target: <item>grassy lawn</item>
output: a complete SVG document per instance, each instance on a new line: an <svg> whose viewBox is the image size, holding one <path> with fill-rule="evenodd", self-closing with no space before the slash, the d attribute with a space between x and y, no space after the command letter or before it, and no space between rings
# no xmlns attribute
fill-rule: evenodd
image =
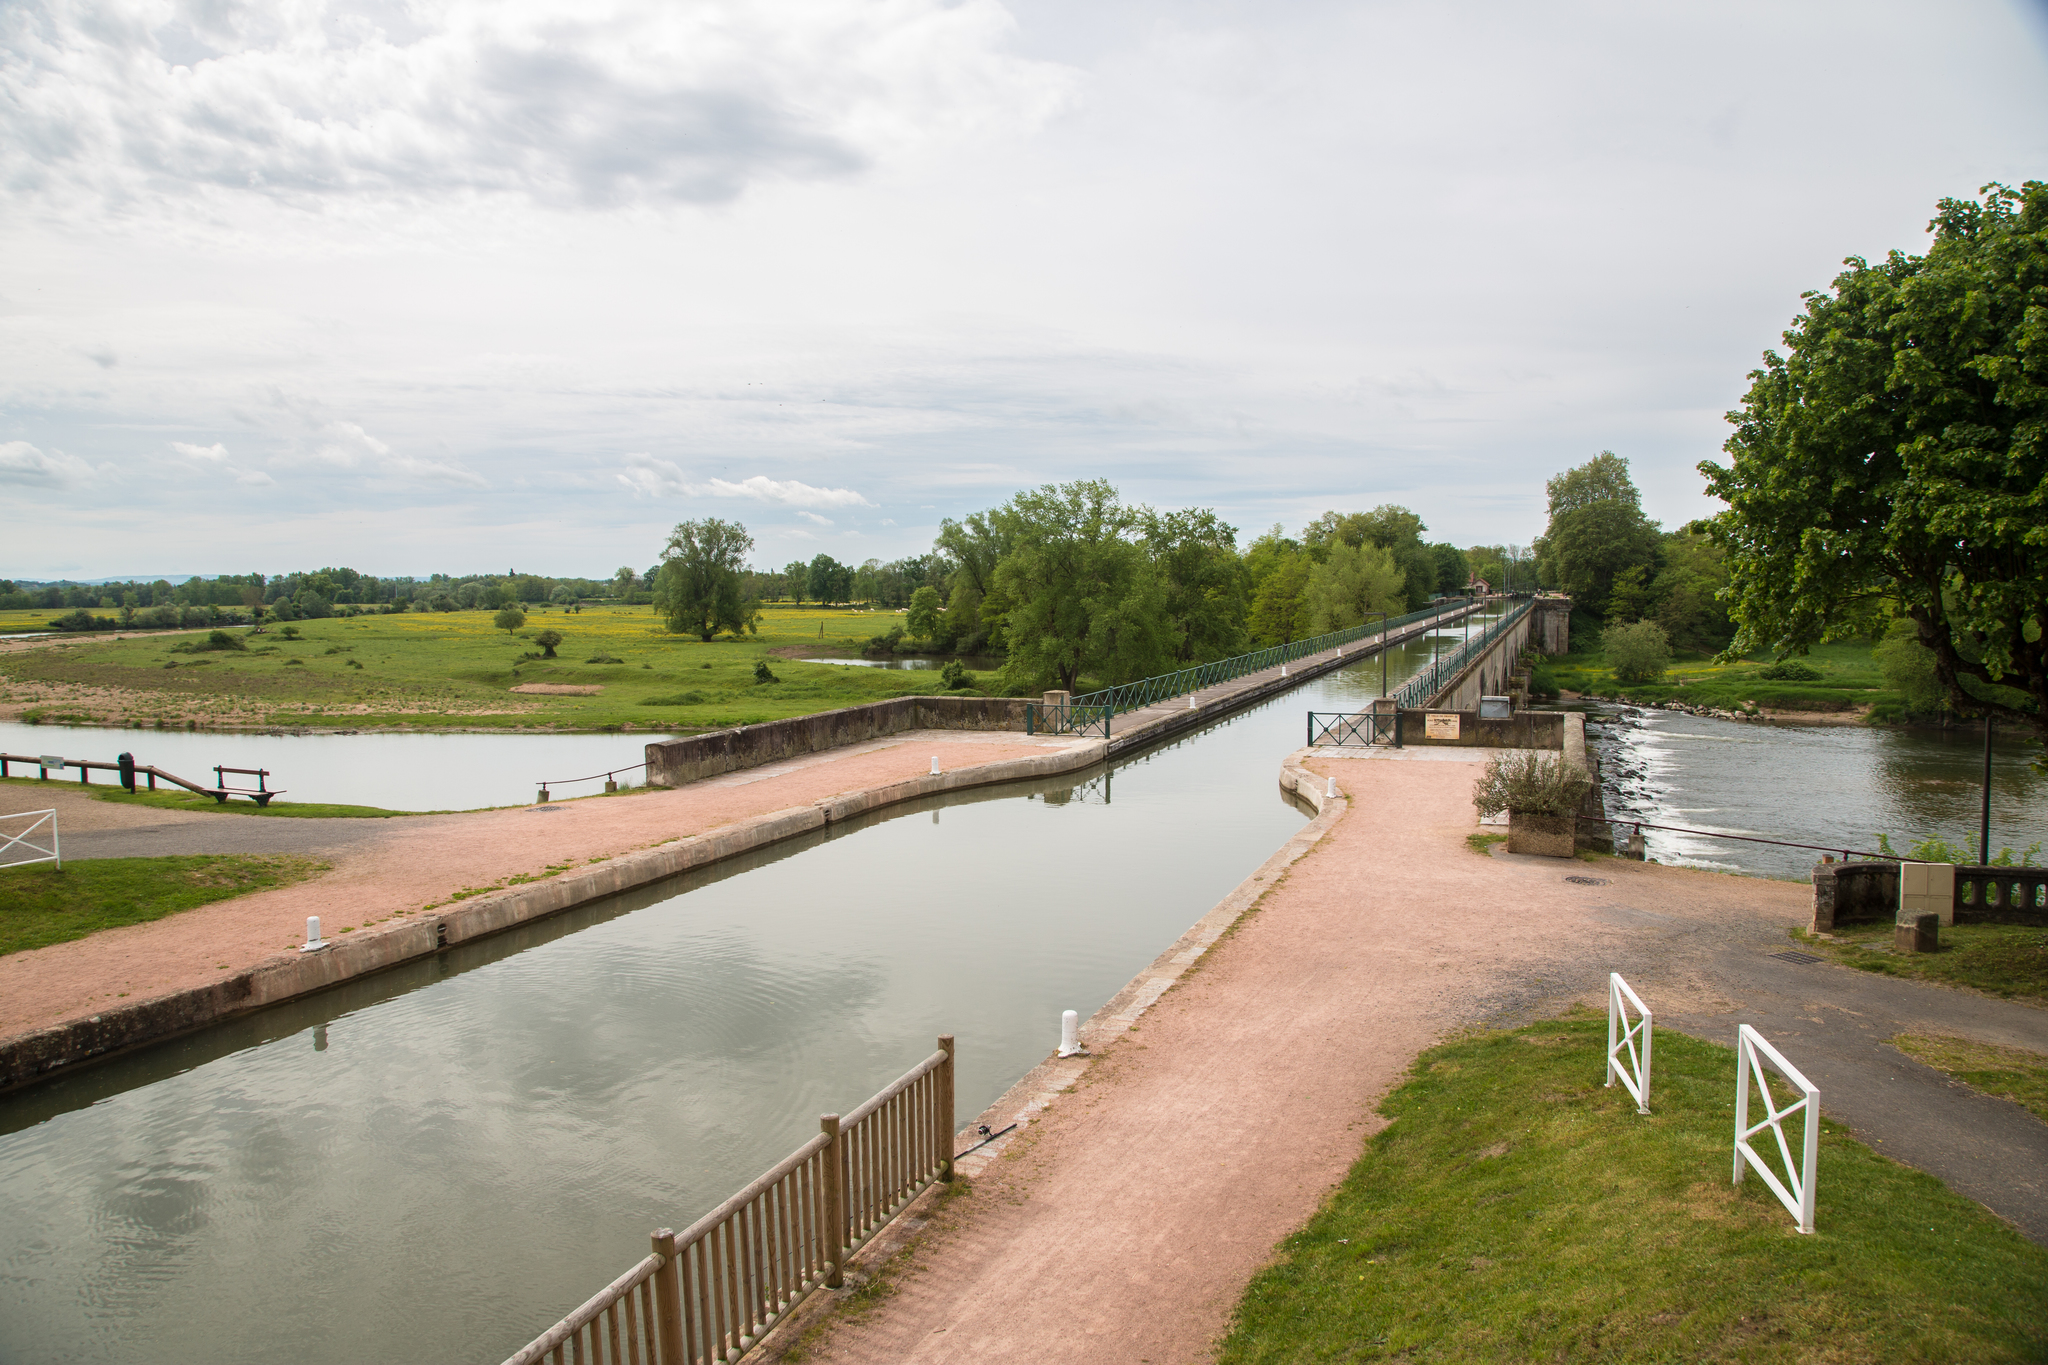
<svg viewBox="0 0 2048 1365"><path fill-rule="evenodd" d="M1802 943L1859 969L1936 983L1969 987L2000 997L2048 1000L2048 929L2007 925L1953 925L1940 930L1940 951L1930 954L1897 954L1892 951L1894 924L1886 922L1837 928L1831 941L1800 935Z"/></svg>
<svg viewBox="0 0 2048 1365"><path fill-rule="evenodd" d="M298 639L285 639L282 626L244 637L246 650L180 652L206 633L152 633L123 639L77 637L61 645L0 654L0 705L14 704L30 722L186 727L456 727L477 729L636 730L720 728L940 689L933 673L838 666L770 656L770 650L816 650L823 657L857 657L861 644L902 622L897 614L859 609L769 606L758 638L707 643L666 633L650 609L620 607L535 611L516 635L494 629L491 611L364 616L297 622ZM51 613L0 613L0 634L41 624ZM551 628L566 637L553 660L530 637ZM765 660L779 682L756 682L755 667ZM532 685L580 690L549 694L511 690Z"/></svg>
<svg viewBox="0 0 2048 1365"><path fill-rule="evenodd" d="M100 930L150 921L206 904L305 880L327 870L330 864L297 856L198 855L150 858L74 860L60 872L48 863L0 869L0 955L85 937Z"/></svg>
<svg viewBox="0 0 2048 1365"><path fill-rule="evenodd" d="M1983 1093L2012 1100L2048 1123L2048 1055L1947 1035L1901 1035L1891 1040L1895 1047Z"/></svg>
<svg viewBox="0 0 2048 1365"><path fill-rule="evenodd" d="M1679 655L1660 683L1631 686L1618 685L1598 652L1566 654L1550 659L1545 666L1560 687L1576 692L1619 697L1642 703L1674 702L1733 710L1752 704L1768 711L1847 712L1896 702L1896 695L1886 690L1871 644L1839 643L1816 647L1799 661L1824 675L1820 681L1773 681L1759 676L1772 662L1768 654L1758 654L1736 663L1716 664L1711 655Z"/></svg>
<svg viewBox="0 0 2048 1365"><path fill-rule="evenodd" d="M1371 1141L1337 1194L1249 1285L1221 1353L1223 1362L1398 1361L2039 1361L2048 1349L2048 1254L1933 1178L1894 1164L1827 1123L1821 1140L1816 1234L1804 1236L1758 1178L1730 1186L1734 1058L1731 1050L1660 1030L1649 1117L1639 1117L1623 1089L1602 1089L1605 1019L1586 1015L1432 1049L1380 1109L1394 1122Z"/></svg>
<svg viewBox="0 0 2048 1365"><path fill-rule="evenodd" d="M398 811L374 807L338 804L274 801L263 808L246 799L235 799L225 804L173 787L161 787L156 793L143 790L130 794L111 781L93 783L88 789L95 799L116 804L185 811L196 811L290 818L350 817L355 818L389 818L439 812ZM56 779L42 781L34 778L0 778L0 788L47 789L60 784ZM62 784L68 789L79 785L74 781ZM104 780L111 775L96 774Z"/></svg>

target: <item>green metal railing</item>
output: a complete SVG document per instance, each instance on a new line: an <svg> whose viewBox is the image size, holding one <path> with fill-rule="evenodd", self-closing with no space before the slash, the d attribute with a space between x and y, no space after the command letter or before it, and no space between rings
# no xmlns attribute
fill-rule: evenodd
<svg viewBox="0 0 2048 1365"><path fill-rule="evenodd" d="M1366 638L1462 609L1466 603L1440 606L1207 663L1074 697L1071 705L1107 707L1111 714L1119 714L1323 652Z"/></svg>
<svg viewBox="0 0 2048 1365"><path fill-rule="evenodd" d="M1307 713L1307 743L1308 747L1357 745L1362 746L1385 745L1401 747L1398 726L1398 711L1343 713Z"/></svg>
<svg viewBox="0 0 2048 1365"><path fill-rule="evenodd" d="M1026 703L1025 733L1096 735L1105 740L1110 737L1111 708L1103 705L1087 705L1077 702L1059 705L1041 703Z"/></svg>
<svg viewBox="0 0 2048 1365"><path fill-rule="evenodd" d="M1399 709L1417 709L1456 678L1470 661L1481 656L1490 645L1531 611L1531 602L1523 601L1477 634L1424 666L1393 693Z"/></svg>

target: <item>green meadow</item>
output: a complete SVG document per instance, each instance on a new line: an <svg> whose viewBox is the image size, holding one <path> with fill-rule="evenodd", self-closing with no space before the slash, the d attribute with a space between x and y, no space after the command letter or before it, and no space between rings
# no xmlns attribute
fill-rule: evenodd
<svg viewBox="0 0 2048 1365"><path fill-rule="evenodd" d="M791 654L854 658L867 641L902 623L901 614L858 608L767 606L758 635L708 642L668 633L647 607L587 606L581 611L538 610L514 633L494 628L492 611L368 615L303 621L254 633L229 630L243 648L205 649L206 631L140 634L123 639L69 636L60 644L0 653L0 706L29 722L207 728L437 728L524 730L691 730L751 723L944 689L936 673L801 662ZM0 634L41 627L51 613L0 613ZM551 629L563 637L551 659L535 636Z"/></svg>
<svg viewBox="0 0 2048 1365"><path fill-rule="evenodd" d="M1705 654L1677 654L1665 676L1655 683L1624 685L1617 682L1598 650L1554 656L1541 666L1551 681L1565 690L1648 703L1670 702L1729 710L1751 707L1773 711L1858 713L1874 707L1873 715L1882 717L1887 707L1896 708L1898 694L1888 691L1872 645L1858 641L1817 646L1796 662L1821 675L1818 679L1774 679L1763 676L1773 665L1767 653L1724 664Z"/></svg>

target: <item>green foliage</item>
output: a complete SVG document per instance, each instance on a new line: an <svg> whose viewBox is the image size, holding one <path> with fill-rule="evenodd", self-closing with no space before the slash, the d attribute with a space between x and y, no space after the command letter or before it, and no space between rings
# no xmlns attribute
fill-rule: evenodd
<svg viewBox="0 0 2048 1365"><path fill-rule="evenodd" d="M1162 514L1147 512L1143 517L1145 545L1163 582L1165 612L1170 632L1169 663L1178 666L1221 659L1244 651L1249 578L1236 547L1236 528L1222 522L1210 509L1195 509Z"/></svg>
<svg viewBox="0 0 2048 1365"><path fill-rule="evenodd" d="M1013 539L1013 547L997 565L992 606L1001 612L1010 655L1004 669L1005 685L1036 689L1050 682L1074 691L1083 675L1111 684L1163 671L1174 643L1166 613L1166 591L1157 568L1136 538L1143 514L1122 504L1113 486L1094 479L1018 493L998 514Z"/></svg>
<svg viewBox="0 0 2048 1365"><path fill-rule="evenodd" d="M509 633L516 631L525 624L526 615L519 607L507 605L497 610L493 618L494 626Z"/></svg>
<svg viewBox="0 0 2048 1365"><path fill-rule="evenodd" d="M1951 709L1948 691L1939 679L1933 651L1920 643L1918 629L1912 621L1895 621L1876 648L1876 655L1887 687L1898 693L1908 714L1939 715Z"/></svg>
<svg viewBox="0 0 2048 1365"><path fill-rule="evenodd" d="M677 694L652 696L641 699L639 705L661 707L674 707L700 705L707 700L705 694L694 690Z"/></svg>
<svg viewBox="0 0 2048 1365"><path fill-rule="evenodd" d="M753 674L753 680L757 685L779 683L781 680L770 668L765 657L756 662Z"/></svg>
<svg viewBox="0 0 2048 1365"><path fill-rule="evenodd" d="M531 639L543 648L542 658L557 658L556 648L564 642L563 634L552 629L546 629L535 634Z"/></svg>
<svg viewBox="0 0 2048 1365"><path fill-rule="evenodd" d="M1280 644L1311 635L1307 588L1311 570L1316 566L1309 555L1297 547L1276 558L1255 590L1248 625L1253 640L1259 647Z"/></svg>
<svg viewBox="0 0 2048 1365"><path fill-rule="evenodd" d="M742 578L746 555L754 548L754 541L743 525L714 518L678 523L666 544L654 596L655 605L672 633L696 635L707 642L721 631L759 633L760 603L745 593Z"/></svg>
<svg viewBox="0 0 2048 1365"><path fill-rule="evenodd" d="M1622 1087L1603 1088L1604 1020L1585 1016L1511 1031L1484 1030L1424 1053L1378 1111L1386 1118L1342 1183L1245 1288L1220 1351L1221 1365L1394 1360L1464 1365L1522 1362L2022 1362L2048 1355L2048 1252L1936 1178L1881 1156L1832 1121L1821 1124L1817 1233L1798 1236L1779 1202L1753 1174L1739 1188L1729 1181L1734 1057L1730 1049L1659 1026L1651 1115L1641 1116Z"/></svg>
<svg viewBox="0 0 2048 1365"><path fill-rule="evenodd" d="M1506 811L1525 814L1568 815L1577 812L1588 785L1584 770L1556 755L1525 750L1500 753L1491 757L1473 789L1473 803L1482 819Z"/></svg>
<svg viewBox="0 0 2048 1365"><path fill-rule="evenodd" d="M1934 1035L1901 1035L1890 1040L1894 1047L1988 1095L2013 1100L2048 1123L2048 1057L2036 1052L1956 1036Z"/></svg>
<svg viewBox="0 0 2048 1365"><path fill-rule="evenodd" d="M1531 670L1529 691L1534 698L1551 699L1559 697L1561 689L1555 674L1547 667L1539 665Z"/></svg>
<svg viewBox="0 0 2048 1365"><path fill-rule="evenodd" d="M958 659L948 661L940 671L940 678L943 685L947 690L958 690L975 686L975 677Z"/></svg>
<svg viewBox="0 0 2048 1365"><path fill-rule="evenodd" d="M1353 546L1340 539L1330 542L1323 562L1310 566L1304 591L1307 605L1307 634L1316 635L1360 625L1370 611L1400 615L1409 601L1404 576L1393 552L1368 542Z"/></svg>
<svg viewBox="0 0 2048 1365"><path fill-rule="evenodd" d="M288 856L200 855L175 857L72 860L60 872L50 863L0 869L0 956L81 938L104 929L152 921L198 906L307 879L327 869L329 864L308 858Z"/></svg>
<svg viewBox="0 0 2048 1365"><path fill-rule="evenodd" d="M296 625L286 625L281 628L279 633L281 638L286 641L293 641L299 639L301 633Z"/></svg>
<svg viewBox="0 0 2048 1365"><path fill-rule="evenodd" d="M1404 605L1394 611L1421 609L1427 603L1436 586L1439 569L1437 555L1420 537L1427 528L1420 516L1403 507L1385 503L1369 512L1344 514L1329 511L1303 529L1303 544L1316 564L1325 561L1332 546L1340 543L1354 548L1370 545L1389 552L1402 576L1405 593Z"/></svg>
<svg viewBox="0 0 2048 1365"><path fill-rule="evenodd" d="M905 629L900 623L892 626L888 632L869 638L863 647L863 653L871 657L890 657L905 637Z"/></svg>
<svg viewBox="0 0 2048 1365"><path fill-rule="evenodd" d="M1629 474L1627 461L1605 450L1598 457L1547 481L1550 522L1538 545L1544 575L1585 606L1601 611L1611 605L1618 575L1638 566L1654 574L1661 540L1655 524L1642 513L1639 494Z"/></svg>
<svg viewBox="0 0 2048 1365"><path fill-rule="evenodd" d="M943 601L937 589L928 584L918 588L912 595L906 617L906 622L910 636L922 640L930 640L938 631L943 611Z"/></svg>
<svg viewBox="0 0 2048 1365"><path fill-rule="evenodd" d="M1663 676L1672 661L1669 639L1662 627L1651 621L1640 620L1622 625L1610 626L1601 633L1601 648L1616 680L1624 684L1639 684L1651 682Z"/></svg>
<svg viewBox="0 0 2048 1365"><path fill-rule="evenodd" d="M1762 679L1774 681L1820 681L1826 676L1823 672L1795 659L1788 659L1773 664L1761 670L1757 675Z"/></svg>
<svg viewBox="0 0 2048 1365"><path fill-rule="evenodd" d="M1930 227L1935 239L1924 259L1895 251L1876 265L1852 256L1830 290L1813 292L1784 338L1788 354L1765 353L1726 444L1730 465L1701 464L1712 492L1730 504L1713 525L1729 548L1738 650L1791 648L1879 632L1898 609L1915 621L1951 708L2023 720L2048 745L2048 514L2048 358L2042 298L2048 277L2048 185L2029 181L2020 191L1988 185L1981 203L1944 198ZM1997 694L1988 685L2002 681L2022 692Z"/></svg>
<svg viewBox="0 0 2048 1365"><path fill-rule="evenodd" d="M822 552L815 556L805 570L805 585L810 597L821 604L845 603L854 599L854 570L840 563L829 555Z"/></svg>

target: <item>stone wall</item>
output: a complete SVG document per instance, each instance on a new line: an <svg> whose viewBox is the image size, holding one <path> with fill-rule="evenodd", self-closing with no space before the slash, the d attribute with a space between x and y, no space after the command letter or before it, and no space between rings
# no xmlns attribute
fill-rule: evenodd
<svg viewBox="0 0 2048 1365"><path fill-rule="evenodd" d="M900 698L689 737L650 743L645 747L648 784L673 788L698 779L750 768L912 730L933 729L1024 731L1026 700L1010 698L937 696Z"/></svg>
<svg viewBox="0 0 2048 1365"><path fill-rule="evenodd" d="M1815 889L1813 931L1830 933L1836 926L1858 923L1892 922L1897 916L1899 885L1898 863L1883 861L1879 862L1834 862L1818 864L1810 875Z"/></svg>
<svg viewBox="0 0 2048 1365"><path fill-rule="evenodd" d="M1544 711L1521 711L1504 718L1482 718L1476 710L1438 711L1411 710L1400 712L1400 741L1403 746L1474 747L1562 751L1564 747L1565 713ZM1455 713L1459 718L1459 736L1455 739L1430 739L1427 734L1427 716Z"/></svg>
<svg viewBox="0 0 2048 1365"><path fill-rule="evenodd" d="M1531 614L1535 621L1532 640L1537 651L1545 655L1558 655L1570 652L1570 621L1571 599L1562 597L1540 597L1534 602Z"/></svg>

